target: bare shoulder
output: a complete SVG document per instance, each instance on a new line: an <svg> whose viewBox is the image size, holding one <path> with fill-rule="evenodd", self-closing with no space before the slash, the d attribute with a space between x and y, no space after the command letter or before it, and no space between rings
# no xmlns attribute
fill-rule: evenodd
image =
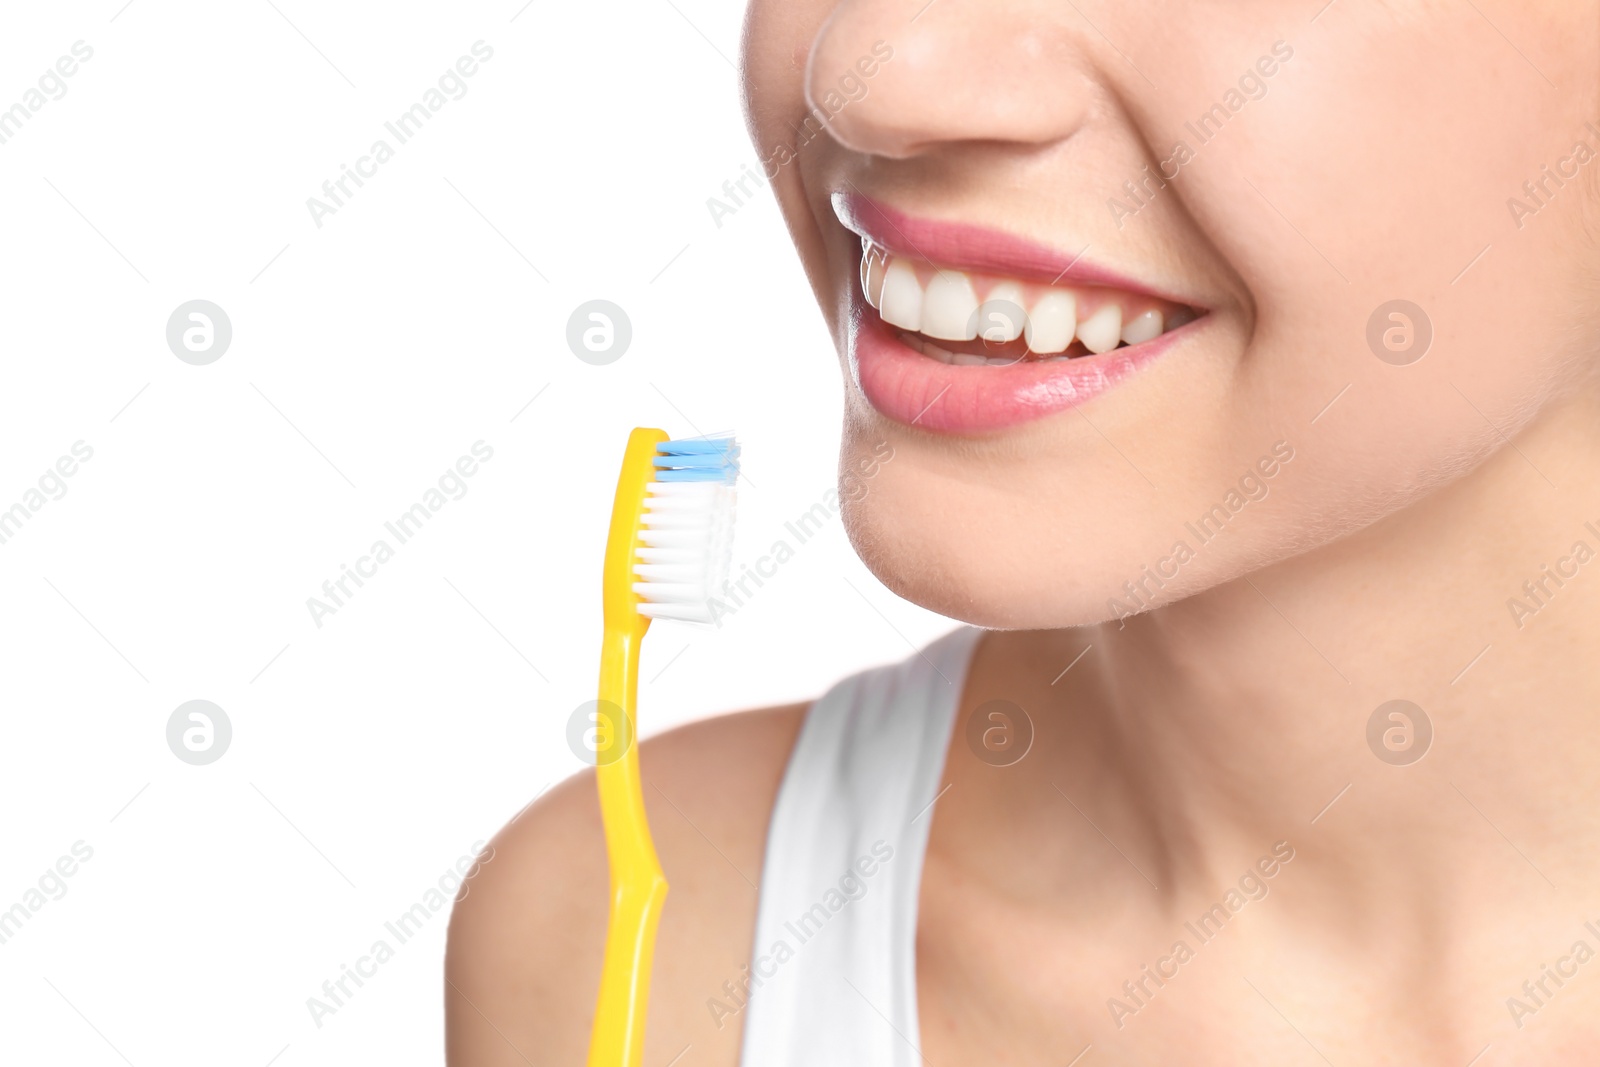
<svg viewBox="0 0 1600 1067"><path fill-rule="evenodd" d="M451 1067L582 1063L585 1059L605 937L608 870L593 772L584 772L557 785L498 832L484 852L485 860L451 913L446 961L447 1048ZM692 1043L699 1067L737 1064L739 1020L713 1015L706 1005L749 961L767 822L806 704L744 712L695 723L642 742L640 759L653 835L670 888L658 934L645 1062L665 1065Z"/></svg>

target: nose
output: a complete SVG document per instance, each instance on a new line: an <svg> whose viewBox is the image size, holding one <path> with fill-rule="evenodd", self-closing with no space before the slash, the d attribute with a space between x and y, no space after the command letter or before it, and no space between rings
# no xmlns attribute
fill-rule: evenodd
<svg viewBox="0 0 1600 1067"><path fill-rule="evenodd" d="M919 12L917 0L849 0L842 0L819 30L809 54L805 74L806 97L814 115L832 115L826 124L835 140L855 151L890 158L909 158L950 143L984 141L1040 146L1069 137L1083 125L1094 99L1107 91L1097 80L1085 42L1068 28L1059 0L1036 5L1004 0L934 0Z"/></svg>

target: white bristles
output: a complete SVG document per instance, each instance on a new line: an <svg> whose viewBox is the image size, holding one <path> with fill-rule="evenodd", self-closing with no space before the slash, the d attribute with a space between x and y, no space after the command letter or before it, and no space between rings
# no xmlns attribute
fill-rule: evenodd
<svg viewBox="0 0 1600 1067"><path fill-rule="evenodd" d="M634 571L640 613L649 617L699 623L713 623L712 598L719 597L730 568L735 504L734 486L716 481L655 481L651 483L647 492Z"/></svg>

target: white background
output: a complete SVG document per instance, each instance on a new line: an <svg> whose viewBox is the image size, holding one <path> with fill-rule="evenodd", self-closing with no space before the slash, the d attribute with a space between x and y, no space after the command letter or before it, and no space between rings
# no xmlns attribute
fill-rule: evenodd
<svg viewBox="0 0 1600 1067"><path fill-rule="evenodd" d="M4 706L0 910L19 902L78 840L94 853L0 950L0 1062L99 1065L432 1063L442 1058L443 911L319 1028L306 1005L451 866L549 784L580 769L564 738L569 712L593 695L599 622L599 568L615 470L629 426L655 424L676 434L736 430L745 454L736 558L754 560L834 483L840 399L836 359L768 192L715 227L705 201L754 160L737 107L738 4L721 0L420 4L110 0L84 5L8 5L0 35L0 109L16 103L80 39L94 55L1 149L0 511L16 503L80 439L94 454L0 549ZM865 574L835 519L718 631L658 625L646 642L641 712L647 734L708 714L813 696L848 671L901 657L951 624L897 600ZM495 456L320 629L305 602L358 557L479 439ZM633 320L631 349L608 367L584 365L565 346L567 316L593 297L616 301ZM231 348L207 367L178 361L164 338L172 310L197 297L220 304L233 324ZM169 715L193 698L221 705L234 728L226 755L207 767L181 763L165 741ZM407 145L384 130L481 38L495 54ZM317 229L305 201L383 136L396 156Z"/></svg>

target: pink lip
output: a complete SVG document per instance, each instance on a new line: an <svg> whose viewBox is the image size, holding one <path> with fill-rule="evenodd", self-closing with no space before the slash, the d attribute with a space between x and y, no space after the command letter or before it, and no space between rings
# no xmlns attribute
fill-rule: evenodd
<svg viewBox="0 0 1600 1067"><path fill-rule="evenodd" d="M1004 367L949 365L924 355L907 346L862 298L857 287L852 303L849 359L861 392L878 412L896 421L933 432L974 435L1005 429L1078 406L1103 393L1167 351L1175 343L1207 320L1203 317L1145 343L1100 354L1050 362L1020 362Z"/></svg>
<svg viewBox="0 0 1600 1067"><path fill-rule="evenodd" d="M990 272L1049 283L1068 281L1081 285L1109 287L1179 303L1193 304L1193 300L1157 291L1135 279L1100 266L1081 256L1071 256L1031 240L981 226L915 217L876 202L860 194L837 192L831 197L835 214L846 228L890 251L956 269Z"/></svg>
<svg viewBox="0 0 1600 1067"><path fill-rule="evenodd" d="M1144 343L1066 360L1020 362L1004 367L950 365L916 352L866 302L858 283L851 283L849 359L857 384L870 404L887 418L933 432L974 435L1006 429L1078 406L1102 394L1160 356L1207 321L1206 315ZM844 225L883 247L951 267L1054 280L1064 275L1081 284L1102 285L1172 300L1116 274L1071 259L1034 242L975 226L912 218L855 195L835 194L834 208Z"/></svg>

